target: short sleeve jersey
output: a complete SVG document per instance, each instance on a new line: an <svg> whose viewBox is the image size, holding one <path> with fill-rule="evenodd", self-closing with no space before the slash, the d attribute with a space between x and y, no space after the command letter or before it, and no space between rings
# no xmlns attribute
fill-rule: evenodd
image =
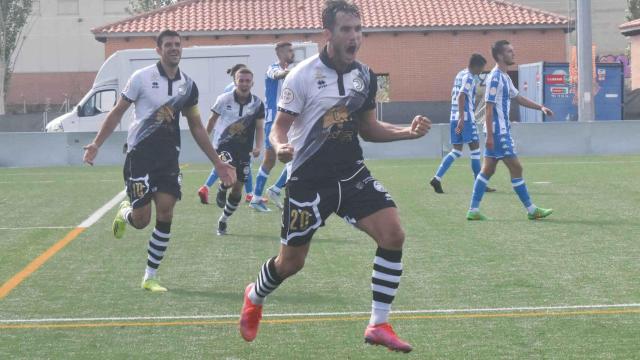
<svg viewBox="0 0 640 360"><path fill-rule="evenodd" d="M256 96L251 94L248 101L244 103L240 101L235 91L224 93L218 97L211 111L219 115L215 125L213 143L214 148L218 149L222 146L228 147L235 151L250 152L253 148L256 123L259 119L263 119L265 111L263 102Z"/></svg>
<svg viewBox="0 0 640 360"><path fill-rule="evenodd" d="M474 110L475 112L475 106L476 84L472 73L468 69L464 69L457 74L455 78L451 94L451 121L458 121L458 113L459 111L458 100L460 93L466 94L465 99L464 110L465 118L464 120L468 122L475 121Z"/></svg>
<svg viewBox="0 0 640 360"><path fill-rule="evenodd" d="M135 106L134 119L128 130L127 144L129 152L145 140L145 144L155 144L152 146L173 146L179 150L180 146L180 132L179 121L181 112L189 110L198 105L198 89L194 81L179 69L174 79L170 80L159 62L157 64L146 67L134 72L122 92L121 96Z"/></svg>
<svg viewBox="0 0 640 360"><path fill-rule="evenodd" d="M509 118L511 99L516 97L519 93L508 74L507 74L495 66L487 77L488 84L485 96L486 103L494 103L493 118L493 124L494 134L505 134L510 133L511 126Z"/></svg>
<svg viewBox="0 0 640 360"><path fill-rule="evenodd" d="M290 177L299 179L336 178L347 177L363 165L363 156L358 137L358 127L363 113L376 108L375 100L377 87L376 77L369 67L357 61L353 63L343 72L337 71L333 65L325 48L321 53L305 60L293 69L285 79L277 110L296 116L287 136L295 151L293 160L288 164Z"/></svg>

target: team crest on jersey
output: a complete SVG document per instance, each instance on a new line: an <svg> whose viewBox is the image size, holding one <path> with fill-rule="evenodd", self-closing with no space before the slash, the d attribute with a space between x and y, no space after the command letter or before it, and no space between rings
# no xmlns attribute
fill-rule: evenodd
<svg viewBox="0 0 640 360"><path fill-rule="evenodd" d="M284 104L290 104L294 99L294 94L292 90L288 88L286 88L282 90L282 91L280 99Z"/></svg>
<svg viewBox="0 0 640 360"><path fill-rule="evenodd" d="M178 94L182 96L186 95L187 90L186 88L186 84L185 84L178 86Z"/></svg>
<svg viewBox="0 0 640 360"><path fill-rule="evenodd" d="M497 93L497 87L492 87L490 90L490 94L491 96L495 96Z"/></svg>
<svg viewBox="0 0 640 360"><path fill-rule="evenodd" d="M219 157L221 161L225 163L229 163L233 161L231 154L227 151L223 151L219 153Z"/></svg>
<svg viewBox="0 0 640 360"><path fill-rule="evenodd" d="M385 188L378 180L374 181L373 185L376 190L380 192L385 193L387 192Z"/></svg>
<svg viewBox="0 0 640 360"><path fill-rule="evenodd" d="M465 87L468 91L471 87L471 84L470 83L466 83Z"/></svg>
<svg viewBox="0 0 640 360"><path fill-rule="evenodd" d="M361 92L364 90L365 84L364 86L364 81L359 77L354 77L353 80L353 85L355 90L359 92Z"/></svg>
<svg viewBox="0 0 640 360"><path fill-rule="evenodd" d="M249 166L245 166L243 169L244 176L245 175L249 175L250 171L250 170Z"/></svg>
<svg viewBox="0 0 640 360"><path fill-rule="evenodd" d="M327 129L331 127L336 124L340 125L349 120L349 114L348 109L344 106L339 106L330 109L323 117L323 128Z"/></svg>

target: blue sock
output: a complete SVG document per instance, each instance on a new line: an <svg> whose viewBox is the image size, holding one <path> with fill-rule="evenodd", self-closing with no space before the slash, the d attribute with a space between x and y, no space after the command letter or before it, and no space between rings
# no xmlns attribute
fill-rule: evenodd
<svg viewBox="0 0 640 360"><path fill-rule="evenodd" d="M262 196L265 184L266 184L269 173L268 171L265 171L263 167L260 167L260 169L256 178L254 192L254 197L259 198Z"/></svg>
<svg viewBox="0 0 640 360"><path fill-rule="evenodd" d="M253 191L253 182L252 175L251 162L249 165L249 171L247 180L244 186L246 195L247 194L251 194Z"/></svg>
<svg viewBox="0 0 640 360"><path fill-rule="evenodd" d="M533 205L528 192L526 184L523 178L513 178L511 181L514 190L520 199L525 208L530 212L536 209Z"/></svg>
<svg viewBox="0 0 640 360"><path fill-rule="evenodd" d="M274 185L277 190L281 190L285 185L287 180L287 176L288 174L286 166L285 167L284 169L283 169L279 178L275 185Z"/></svg>
<svg viewBox="0 0 640 360"><path fill-rule="evenodd" d="M450 167L456 159L460 158L462 156L462 152L455 149L453 149L448 155L444 157L439 167L435 176L436 179L440 181Z"/></svg>
<svg viewBox="0 0 640 360"><path fill-rule="evenodd" d="M470 210L475 210L479 209L480 203L485 192L489 181L490 177L486 177L484 174L480 173L476 179L474 185L472 197L470 206Z"/></svg>
<svg viewBox="0 0 640 360"><path fill-rule="evenodd" d="M477 177L481 170L481 153L480 149L476 149L478 150L471 151L470 155L471 161L471 167L474 175L474 179L477 178Z"/></svg>
<svg viewBox="0 0 640 360"><path fill-rule="evenodd" d="M216 171L214 167L211 172L205 183L206 186L210 188L215 182L218 178L217 172Z"/></svg>

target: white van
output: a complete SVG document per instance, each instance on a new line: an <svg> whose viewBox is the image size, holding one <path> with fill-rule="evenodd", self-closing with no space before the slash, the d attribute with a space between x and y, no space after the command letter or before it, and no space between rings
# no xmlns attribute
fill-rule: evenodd
<svg viewBox="0 0 640 360"><path fill-rule="evenodd" d="M211 106L217 97L232 80L226 71L237 63L246 64L255 74L255 84L252 92L263 99L265 91L264 75L269 65L277 61L274 45L267 44L251 45L208 46L184 48L179 68L196 81L199 91L199 106L204 122L208 118ZM155 49L119 50L107 59L98 72L91 90L87 93L72 111L53 120L46 125L46 132L97 132L108 113L114 106L129 78L134 71L157 62L159 58ZM293 43L296 63L318 53L318 45L311 42ZM116 131L127 131L133 116L132 106L124 116ZM181 129L187 128L186 118L180 120Z"/></svg>

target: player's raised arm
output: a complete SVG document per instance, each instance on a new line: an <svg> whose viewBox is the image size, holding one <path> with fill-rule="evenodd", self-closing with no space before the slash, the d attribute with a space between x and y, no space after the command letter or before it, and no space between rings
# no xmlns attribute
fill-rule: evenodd
<svg viewBox="0 0 640 360"><path fill-rule="evenodd" d="M127 111L131 104L132 103L123 97L121 97L114 108L109 112L98 133L92 142L84 147L83 162L92 165L100 147L104 142L113 132L121 120L123 115Z"/></svg>
<svg viewBox="0 0 640 360"><path fill-rule="evenodd" d="M294 152L294 148L289 144L287 134L293 123L296 117L291 113L280 111L278 112L270 134L269 139L276 152L277 157L281 162L286 163L292 160Z"/></svg>
<svg viewBox="0 0 640 360"><path fill-rule="evenodd" d="M393 141L415 139L425 136L431 128L431 121L427 117L420 115L415 116L410 126L399 126L377 120L375 109L364 112L359 123L359 133L363 140L370 142L389 142Z"/></svg>

